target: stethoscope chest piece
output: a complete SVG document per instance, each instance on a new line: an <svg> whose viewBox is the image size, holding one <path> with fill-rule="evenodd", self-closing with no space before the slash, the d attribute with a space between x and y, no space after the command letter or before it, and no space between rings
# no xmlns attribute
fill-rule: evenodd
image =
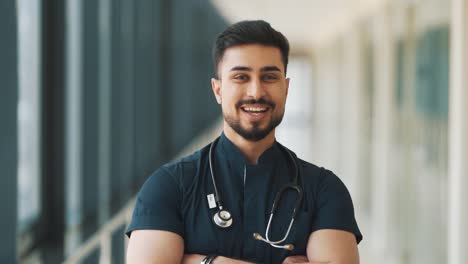
<svg viewBox="0 0 468 264"><path fill-rule="evenodd" d="M223 228L227 228L231 226L233 221L231 213L230 213L226 210L220 210L214 214L213 219L214 223L219 227Z"/></svg>

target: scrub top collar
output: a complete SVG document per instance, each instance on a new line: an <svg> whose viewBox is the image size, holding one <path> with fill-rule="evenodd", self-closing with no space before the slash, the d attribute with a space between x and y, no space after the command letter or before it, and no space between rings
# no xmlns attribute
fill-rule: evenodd
<svg viewBox="0 0 468 264"><path fill-rule="evenodd" d="M217 148L219 156L224 159L224 158L235 168L239 168L244 169L244 166L251 167L260 167L264 169L269 169L275 167L279 160L277 159L282 159L282 151L280 150L278 145L279 143L275 141L272 146L263 152L258 159L257 164L253 165L249 165L246 161L245 157L237 146L232 143L225 135L222 131L219 142L220 148Z"/></svg>

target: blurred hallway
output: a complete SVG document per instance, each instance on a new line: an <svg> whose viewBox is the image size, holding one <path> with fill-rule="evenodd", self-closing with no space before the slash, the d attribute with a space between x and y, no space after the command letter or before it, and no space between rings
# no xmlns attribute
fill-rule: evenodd
<svg viewBox="0 0 468 264"><path fill-rule="evenodd" d="M1 79L0 115L2 120L0 196L4 202L1 222L7 231L2 242L1 263L124 263L126 240L123 233L128 222L136 193L148 175L162 164L206 144L219 134L221 113L209 86L213 71L211 48L215 36L229 24L246 19L264 19L288 37L292 50L287 74L291 79L285 117L277 132L278 141L291 148L303 159L334 171L348 187L354 202L357 221L365 238L359 245L362 263L402 264L431 263L463 264L468 258L468 244L463 239L468 236L468 193L463 190L468 186L468 111L468 48L468 0L423 0L419 1L357 0L300 0L286 4L282 1L172 0L65 0L7 0L0 3L0 29L5 32L0 43L0 73Z"/></svg>

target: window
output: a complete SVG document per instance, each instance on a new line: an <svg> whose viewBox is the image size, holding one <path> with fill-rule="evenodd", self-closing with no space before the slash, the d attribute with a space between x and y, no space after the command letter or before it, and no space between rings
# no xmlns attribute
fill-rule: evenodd
<svg viewBox="0 0 468 264"><path fill-rule="evenodd" d="M40 96L40 52L41 46L40 29L41 25L40 12L40 0L17 0L18 24L18 55L19 61L18 65L19 81L18 124L18 208L18 226L20 232L25 230L33 223L38 220L41 212L40 187L40 133L41 129L40 120L41 113Z"/></svg>

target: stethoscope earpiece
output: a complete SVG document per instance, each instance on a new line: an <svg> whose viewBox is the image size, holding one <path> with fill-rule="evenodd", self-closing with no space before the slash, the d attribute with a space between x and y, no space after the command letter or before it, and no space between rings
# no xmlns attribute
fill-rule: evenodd
<svg viewBox="0 0 468 264"><path fill-rule="evenodd" d="M276 245L275 242L273 242L264 238L259 233L255 233L254 232L253 237L255 240L259 240L269 244L274 247L279 248L281 248L289 251L293 251L295 247L294 246L293 244L280 245Z"/></svg>

